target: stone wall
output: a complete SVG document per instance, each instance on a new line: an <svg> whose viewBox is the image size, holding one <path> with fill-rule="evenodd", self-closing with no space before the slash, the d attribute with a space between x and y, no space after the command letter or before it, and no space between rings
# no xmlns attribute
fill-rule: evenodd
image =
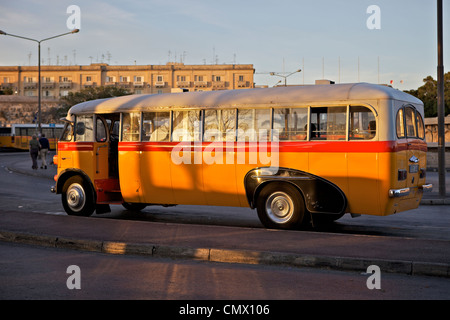
<svg viewBox="0 0 450 320"><path fill-rule="evenodd" d="M32 123L38 111L38 97L27 97L11 95L0 95L0 126L4 126L8 124ZM59 99L52 99L42 98L41 103L41 123L58 123L59 119L54 115L54 111L59 107Z"/></svg>
<svg viewBox="0 0 450 320"><path fill-rule="evenodd" d="M438 121L437 117L433 118L425 118L425 131L426 139L427 143L437 143L438 141ZM450 115L446 117L445 118L445 141L450 142Z"/></svg>

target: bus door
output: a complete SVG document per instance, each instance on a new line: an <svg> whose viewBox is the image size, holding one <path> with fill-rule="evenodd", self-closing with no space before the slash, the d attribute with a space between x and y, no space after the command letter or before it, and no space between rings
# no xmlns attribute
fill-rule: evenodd
<svg viewBox="0 0 450 320"><path fill-rule="evenodd" d="M93 156L94 182L97 193L97 203L101 203L122 202L120 191L117 166L118 152L117 150L118 146L118 131L119 115L96 115L95 118L95 135L93 147Z"/></svg>

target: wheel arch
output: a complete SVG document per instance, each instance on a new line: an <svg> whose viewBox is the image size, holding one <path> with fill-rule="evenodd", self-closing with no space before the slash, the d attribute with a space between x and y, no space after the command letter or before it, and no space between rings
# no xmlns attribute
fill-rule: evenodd
<svg viewBox="0 0 450 320"><path fill-rule="evenodd" d="M88 175L83 171L82 170L73 168L74 169L67 169L61 172L58 176L57 181L55 187L55 192L56 194L60 194L64 191L63 189L65 184L67 180L74 176L81 176L85 182L89 184L94 194L94 199L96 199L96 194L95 190L94 185Z"/></svg>
<svg viewBox="0 0 450 320"><path fill-rule="evenodd" d="M273 182L283 182L294 186L300 193L303 198L307 211L314 213L325 213L340 214L344 213L347 207L347 199L344 193L338 186L331 182L318 176L299 170L287 168L259 167L251 170L247 173L244 179L244 185L249 206L253 209L256 207L257 198L264 187Z"/></svg>

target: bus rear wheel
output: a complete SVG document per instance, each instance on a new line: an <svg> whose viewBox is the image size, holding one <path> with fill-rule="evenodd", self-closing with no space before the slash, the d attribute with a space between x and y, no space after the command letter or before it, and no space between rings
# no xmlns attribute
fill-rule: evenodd
<svg viewBox="0 0 450 320"><path fill-rule="evenodd" d="M63 188L62 197L62 203L65 210L68 215L83 216L91 216L95 209L95 204L92 187L89 186L82 177L78 176L73 176L66 181Z"/></svg>
<svg viewBox="0 0 450 320"><path fill-rule="evenodd" d="M305 213L305 207L302 195L300 193L295 187L285 183L270 183L262 189L257 199L257 210L258 216L263 225L268 228L285 229L291 229L299 227L303 220Z"/></svg>
<svg viewBox="0 0 450 320"><path fill-rule="evenodd" d="M144 209L146 206L145 204L137 203L133 203L123 202L122 205L125 209L130 210L128 211L138 212Z"/></svg>

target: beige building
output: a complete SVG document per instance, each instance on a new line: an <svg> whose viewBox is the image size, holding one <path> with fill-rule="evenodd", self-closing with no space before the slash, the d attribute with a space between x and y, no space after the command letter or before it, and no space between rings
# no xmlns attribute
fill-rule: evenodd
<svg viewBox="0 0 450 320"><path fill-rule="evenodd" d="M253 80L254 70L253 65L249 64L205 65L185 65L181 63L168 63L164 65L150 65L112 66L102 63L85 66L41 66L41 76L42 98L58 98L64 96L71 92L75 92L88 87L109 86L115 86L124 88L135 94L155 94L182 90L187 91L201 91L222 90L254 88ZM0 70L0 90L19 96L38 96L38 69L34 66L27 67L21 66L2 66Z"/></svg>

